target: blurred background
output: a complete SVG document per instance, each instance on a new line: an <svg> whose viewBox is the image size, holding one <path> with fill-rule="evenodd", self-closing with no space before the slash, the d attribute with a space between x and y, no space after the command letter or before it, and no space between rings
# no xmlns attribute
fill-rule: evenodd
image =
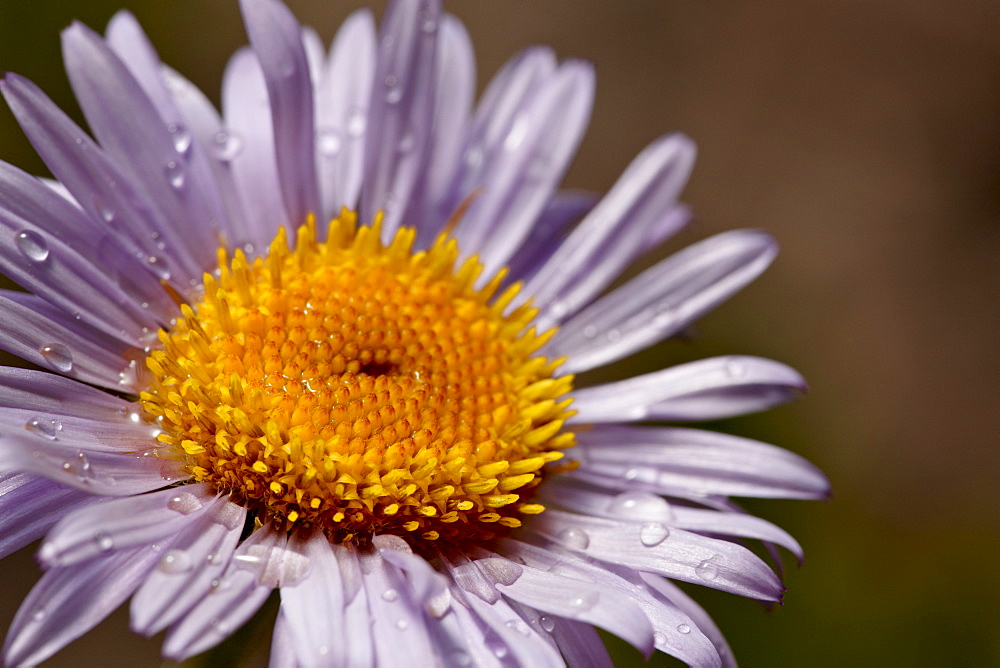
<svg viewBox="0 0 1000 668"><path fill-rule="evenodd" d="M699 323L695 339L662 344L612 371L618 376L715 354L756 354L788 362L808 377L813 391L804 401L768 413L709 425L780 445L805 456L827 471L836 495L831 503L778 501L746 504L796 535L807 552L802 569L788 559L786 604L773 610L707 589L690 588L723 628L742 666L1000 666L1000 479L997 333L1000 298L1000 6L994 0L941 2L771 0L767 2L539 1L445 4L465 22L477 49L480 89L512 53L530 44L552 44L560 56L584 58L596 64L598 85L592 124L565 185L605 192L634 155L663 132L682 131L698 141L699 161L685 195L698 220L658 256L719 231L740 227L767 228L784 249L773 267L755 284ZM225 59L246 40L235 2L94 0L0 3L0 70L16 71L38 82L65 110L80 119L60 63L59 30L76 18L99 30L121 5L136 13L165 60L217 100ZM51 666L160 665L159 644L130 634L121 612L50 660ZM0 599L0 631L38 576L30 548L5 561ZM298 17L329 40L345 16L361 2L290 1ZM0 113L0 158L37 174L47 173L4 106ZM641 656L615 645L619 665L639 665ZM243 636L250 645L269 635L264 626ZM220 666L241 652L211 659ZM677 665L659 656L651 665Z"/></svg>

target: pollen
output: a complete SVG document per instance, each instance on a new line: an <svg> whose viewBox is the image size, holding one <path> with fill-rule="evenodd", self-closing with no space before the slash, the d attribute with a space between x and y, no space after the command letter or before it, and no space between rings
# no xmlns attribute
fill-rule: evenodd
<svg viewBox="0 0 1000 668"><path fill-rule="evenodd" d="M158 334L162 347L148 355L149 385L139 398L146 412L162 429L160 455L181 461L195 481L207 482L255 512L257 518L287 527L320 527L337 542L364 541L383 533L399 534L410 542L487 540L520 525L522 517L545 510L531 500L533 492L575 437L562 426L570 414L572 376L555 374L559 363L536 353L555 331L537 332L530 324L536 312L529 303L514 307L519 285L503 287L504 271L477 287L483 267L475 257L459 263L458 243L443 233L428 250L413 252L415 230L402 227L387 246L381 240L380 218L369 226L358 226L355 213L346 211L331 223L325 240L319 240L314 218L297 230L292 250L285 229L280 229L266 257L250 260L241 252L218 251L218 272L205 275L201 298L181 305L182 316Z"/></svg>

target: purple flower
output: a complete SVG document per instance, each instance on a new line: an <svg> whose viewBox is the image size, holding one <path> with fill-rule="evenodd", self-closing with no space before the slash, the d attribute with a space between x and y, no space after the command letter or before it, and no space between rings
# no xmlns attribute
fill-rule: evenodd
<svg viewBox="0 0 1000 668"><path fill-rule="evenodd" d="M4 651L6 665L34 665L84 633L131 596L131 627L146 636L167 629L164 656L180 660L215 646L252 616L276 587L282 597L271 656L273 666L609 664L594 625L619 635L645 654L660 650L696 666L733 665L727 645L710 619L672 580L693 582L769 602L781 599L781 580L743 541L753 538L802 556L796 541L776 526L742 512L730 496L822 498L829 492L824 475L798 456L764 443L690 428L638 423L711 420L767 409L804 392L804 379L785 365L749 356L711 358L604 385L575 386L573 374L609 364L676 334L759 275L777 253L773 239L759 231L732 231L695 244L609 292L612 281L635 259L683 227L689 216L677 199L694 161L692 142L677 134L653 141L602 199L556 189L587 125L593 94L593 68L579 60L559 63L547 48L526 49L497 73L476 105L473 50L462 24L432 1L392 3L378 35L370 11L358 11L343 25L329 51L276 0L242 1L251 46L234 54L224 77L221 116L192 84L161 62L132 15L119 12L103 37L77 23L63 33L67 73L95 139L84 133L30 81L8 73L0 87L17 120L58 181L42 181L0 162L0 270L30 292L0 293L0 347L48 371L0 367L0 555L45 537L38 557L46 571L11 624Z"/></svg>

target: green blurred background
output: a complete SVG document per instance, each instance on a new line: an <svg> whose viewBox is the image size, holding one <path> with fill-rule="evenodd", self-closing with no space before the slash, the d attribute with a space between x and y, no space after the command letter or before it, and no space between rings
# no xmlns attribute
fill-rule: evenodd
<svg viewBox="0 0 1000 668"><path fill-rule="evenodd" d="M552 44L560 55L594 61L599 81L592 123L566 184L604 192L636 153L662 132L681 130L698 141L699 161L685 196L698 215L697 223L663 252L733 227L766 227L784 247L776 264L756 284L699 323L697 340L663 344L610 372L619 375L719 353L757 354L783 360L804 372L813 387L807 400L769 413L712 425L790 448L820 465L832 479L836 498L831 503L763 502L747 505L794 533L808 553L803 569L788 560L786 605L773 610L707 589L691 588L724 629L742 666L1000 666L1000 457L998 453L998 367L1000 111L1000 4L990 1L941 2L772 0L765 3L538 1L446 4L465 21L477 50L480 88L512 53L532 43ZM73 2L6 0L0 4L0 68L29 76L79 120L61 65L58 32L76 18L99 30L124 5L139 17L165 61L184 73L216 100L227 55L246 41L235 2L92 0ZM48 662L50 666L159 665L158 643L133 636L122 611ZM0 630L5 628L38 574L30 548L5 561L0 592ZM328 41L346 14L362 3L298 0L289 5ZM0 158L38 174L44 170L6 108L0 111ZM638 665L642 658L618 647L619 665ZM242 638L254 647L268 636L265 625ZM241 653L235 649L202 662L222 666ZM651 665L675 665L657 656ZM260 653L250 664L266 665Z"/></svg>

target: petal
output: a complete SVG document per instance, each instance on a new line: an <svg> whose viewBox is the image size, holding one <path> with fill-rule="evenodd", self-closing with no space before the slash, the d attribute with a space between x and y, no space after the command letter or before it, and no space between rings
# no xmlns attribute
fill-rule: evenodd
<svg viewBox="0 0 1000 668"><path fill-rule="evenodd" d="M345 636L345 596L339 565L328 540L322 531L317 531L305 542L303 549L310 565L310 574L299 583L281 588L281 615L286 621L288 641L299 664L305 666L318 666L328 664L339 658L343 645L349 641Z"/></svg>
<svg viewBox="0 0 1000 668"><path fill-rule="evenodd" d="M5 665L36 665L96 625L128 598L153 566L158 555L149 546L117 553L106 558L62 568L52 569L46 573L23 602L9 630L4 650Z"/></svg>
<svg viewBox="0 0 1000 668"><path fill-rule="evenodd" d="M671 210L693 167L696 150L692 142L684 136L672 135L656 141L635 158L611 190L559 247L551 258L525 286L525 292L531 295L543 309L538 318L539 329L547 329L582 307L614 280L641 250L653 224Z"/></svg>
<svg viewBox="0 0 1000 668"><path fill-rule="evenodd" d="M384 211L383 237L390 240L400 224L429 153L435 94L435 74L441 3L437 0L391 3L382 22L374 87L372 94L365 151L365 175L362 191L360 216L363 221L372 220L378 211Z"/></svg>
<svg viewBox="0 0 1000 668"><path fill-rule="evenodd" d="M593 100L594 78L592 66L583 62L569 61L561 66L549 81L530 94L527 103L514 115L508 130L499 138L500 146L485 148L489 161L476 187L483 186L484 190L470 207L455 234L466 253L479 253L484 266L483 276L491 276L502 267L523 243L533 223L543 210L576 150L588 121Z"/></svg>
<svg viewBox="0 0 1000 668"><path fill-rule="evenodd" d="M731 417L761 411L797 398L808 389L804 379L790 367L767 359L744 356L723 356L691 362L621 381L584 388L574 392L574 408L579 414L573 420L578 423L595 423L650 420L701 421Z"/></svg>
<svg viewBox="0 0 1000 668"><path fill-rule="evenodd" d="M642 541L639 531L630 532L628 523L550 509L531 520L530 530L544 536L573 551L613 564L708 586L751 598L766 600L780 600L783 589L778 578L762 560L744 547L729 542L705 537L678 529L670 531L658 542Z"/></svg>
<svg viewBox="0 0 1000 668"><path fill-rule="evenodd" d="M228 63L223 77L222 104L226 126L215 137L215 155L219 162L230 167L247 216L246 233L250 243L260 252L267 247L279 226L292 224L293 220L288 217L279 184L279 174L276 158L272 118L264 76L257 58L250 49L237 50Z"/></svg>
<svg viewBox="0 0 1000 668"><path fill-rule="evenodd" d="M212 589L212 582L218 582L229 565L244 525L246 510L223 497L207 501L205 509L196 520L185 525L167 545L168 549L162 551L159 563L132 598L130 627L134 631L150 637L173 624Z"/></svg>
<svg viewBox="0 0 1000 668"><path fill-rule="evenodd" d="M289 624L283 611L277 615L273 631L269 659L269 668L298 668L303 665L312 665L299 662L296 655Z"/></svg>
<svg viewBox="0 0 1000 668"><path fill-rule="evenodd" d="M212 500L212 493L208 484L203 483L141 495L109 500L75 511L59 522L47 536L39 552L39 559L45 567L63 567L139 546L162 542L180 532L200 517L206 504Z"/></svg>
<svg viewBox="0 0 1000 668"><path fill-rule="evenodd" d="M566 665L576 668L610 668L614 665L603 641L593 626L571 619L556 618L549 621L553 626L552 635L566 660Z"/></svg>
<svg viewBox="0 0 1000 668"><path fill-rule="evenodd" d="M540 611L571 619L579 619L601 627L626 640L646 656L652 652L654 645L652 625L640 607L628 596L597 583L567 577L534 568L525 567L517 580L510 584L496 584L497 588L503 595Z"/></svg>
<svg viewBox="0 0 1000 668"><path fill-rule="evenodd" d="M90 419L101 422L137 421L138 415L135 404L75 381L54 374L21 368L0 366L0 407L7 409L33 409L44 414Z"/></svg>
<svg viewBox="0 0 1000 668"><path fill-rule="evenodd" d="M341 26L334 40L318 91L317 146L317 157L323 208L323 220L328 220L339 213L341 208L357 209L364 170L364 151L368 114L375 74L376 58L375 22L370 9L361 9L352 13Z"/></svg>
<svg viewBox="0 0 1000 668"><path fill-rule="evenodd" d="M262 69L270 103L278 177L289 221L294 227L304 224L308 214L320 212L314 151L314 107L312 83L302 37L302 29L288 8L275 0L241 0L240 4L250 41Z"/></svg>
<svg viewBox="0 0 1000 668"><path fill-rule="evenodd" d="M618 289L614 290L561 325L558 334L540 353L552 358L569 357L561 370L566 373L576 373L617 360L660 341L686 328L696 319L714 308L760 275L777 254L777 245L769 235L755 231L736 231L721 234L694 245L659 263Z"/></svg>
<svg viewBox="0 0 1000 668"><path fill-rule="evenodd" d="M694 600L668 579L656 575L641 573L640 576L650 589L672 602L687 614L696 624L698 629L706 635L715 645L724 668L736 668L736 663L731 650L723 635L712 619Z"/></svg>
<svg viewBox="0 0 1000 668"><path fill-rule="evenodd" d="M68 513L92 503L100 498L77 490L59 485L47 479L24 473L0 474L0 558L5 557L43 536L59 520Z"/></svg>
<svg viewBox="0 0 1000 668"><path fill-rule="evenodd" d="M91 129L103 148L142 185L145 204L159 210L171 222L162 241L168 259L193 258L198 268L213 267L222 211L210 183L205 183L208 166L199 160L195 170L189 158L176 150L174 137L146 94L121 60L98 35L81 24L75 23L63 32L64 59L72 87ZM199 274L187 274L184 279L199 278Z"/></svg>
<svg viewBox="0 0 1000 668"><path fill-rule="evenodd" d="M580 469L572 475L618 489L660 491L666 494L697 498L712 495L810 499L827 498L830 486L822 472L804 458L772 445L730 435L696 429L600 425L578 435L579 446L575 451L585 459Z"/></svg>
<svg viewBox="0 0 1000 668"><path fill-rule="evenodd" d="M5 435L0 438L0 472L22 471L44 476L56 482L94 494L113 496L124 496L143 493L163 487L184 477L178 463L152 457L104 452L68 446L41 436L23 435Z"/></svg>
<svg viewBox="0 0 1000 668"><path fill-rule="evenodd" d="M508 280L517 281L528 281L549 259L561 244L561 238L567 229L592 210L598 200L597 195L582 191L569 190L557 192L552 198L531 229L521 248L511 259L507 266L509 271ZM525 296L530 297L527 293L522 291Z"/></svg>

